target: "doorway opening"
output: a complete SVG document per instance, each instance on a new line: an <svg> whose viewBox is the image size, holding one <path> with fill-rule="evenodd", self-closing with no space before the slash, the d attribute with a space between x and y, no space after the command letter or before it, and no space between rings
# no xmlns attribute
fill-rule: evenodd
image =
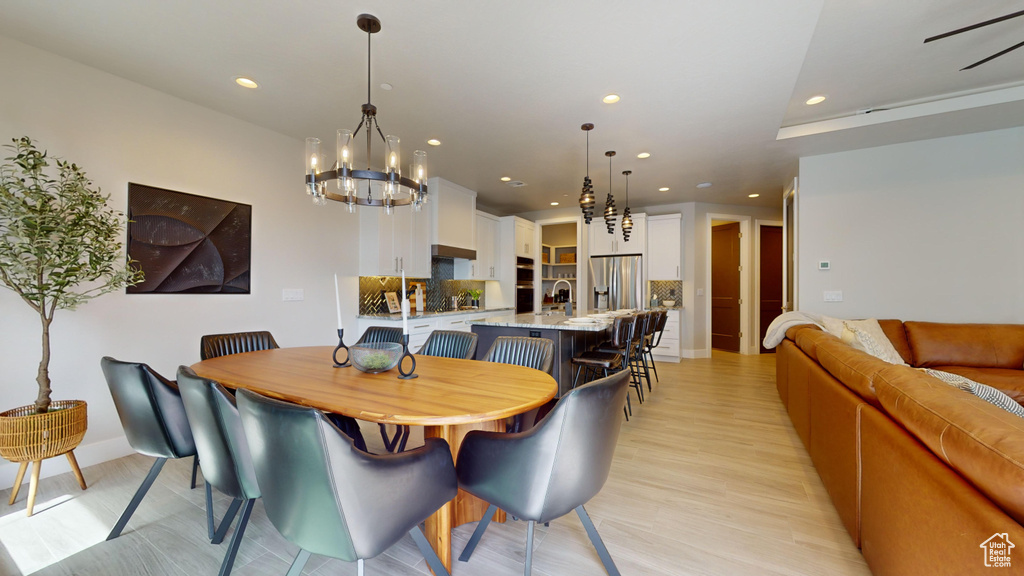
<svg viewBox="0 0 1024 576"><path fill-rule="evenodd" d="M758 344L761 353L774 353L775 349L764 348L763 342L768 328L773 320L784 311L784 284L783 280L784 240L783 222L773 221L760 221L756 221L755 275L755 298Z"/></svg>
<svg viewBox="0 0 1024 576"><path fill-rule="evenodd" d="M705 330L705 346L708 357L712 349L735 352L743 354L757 353L757 347L751 348L750 344L755 336L751 319L750 292L750 260L751 217L743 215L717 214L707 213L707 229L706 272L709 294L706 299Z"/></svg>

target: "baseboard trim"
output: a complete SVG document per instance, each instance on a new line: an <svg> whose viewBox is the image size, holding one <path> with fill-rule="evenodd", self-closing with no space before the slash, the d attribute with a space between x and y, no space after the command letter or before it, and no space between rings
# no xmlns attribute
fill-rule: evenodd
<svg viewBox="0 0 1024 576"><path fill-rule="evenodd" d="M681 351L682 358L693 359L710 358L710 351L706 349L685 349Z"/></svg>
<svg viewBox="0 0 1024 576"><path fill-rule="evenodd" d="M123 457L134 453L125 436L118 437L89 444L80 444L74 451L76 460L81 468ZM72 471L67 459L64 455L42 461L40 477L45 478ZM5 461L0 467L0 489L12 488L20 464ZM29 476L27 472L24 481L26 491ZM88 474L85 481L89 482Z"/></svg>

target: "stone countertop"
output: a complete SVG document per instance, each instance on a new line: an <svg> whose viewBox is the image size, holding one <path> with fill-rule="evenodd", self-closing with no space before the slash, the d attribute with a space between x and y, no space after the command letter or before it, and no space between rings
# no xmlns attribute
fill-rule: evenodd
<svg viewBox="0 0 1024 576"><path fill-rule="evenodd" d="M501 308L473 309L441 311L416 313L416 312L411 313L409 319L417 319L484 313L496 313L510 311L514 311L515 307L505 307ZM388 320L401 321L402 316L399 312L394 314L361 314L357 318L367 319Z"/></svg>
<svg viewBox="0 0 1024 576"><path fill-rule="evenodd" d="M526 313L517 315L513 321L509 322L494 321L490 319L476 320L469 323L472 325L516 328L575 331L601 332L605 330L610 326L610 322L602 321L592 324L574 324L568 323L565 315L560 313L550 315Z"/></svg>

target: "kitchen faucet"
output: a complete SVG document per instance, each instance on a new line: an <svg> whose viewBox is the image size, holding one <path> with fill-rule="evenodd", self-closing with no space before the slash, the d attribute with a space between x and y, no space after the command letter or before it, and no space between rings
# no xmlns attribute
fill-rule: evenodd
<svg viewBox="0 0 1024 576"><path fill-rule="evenodd" d="M554 293L556 288L559 284L563 282L567 284L569 292L568 299L565 304L565 314L567 317L571 317L573 313L572 308L572 287L571 283L567 280L563 279L558 279L552 287L552 293Z"/></svg>

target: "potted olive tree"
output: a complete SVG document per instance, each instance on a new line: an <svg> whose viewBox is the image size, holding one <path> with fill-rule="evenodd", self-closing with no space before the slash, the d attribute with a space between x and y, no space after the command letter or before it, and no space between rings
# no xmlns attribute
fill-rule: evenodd
<svg viewBox="0 0 1024 576"><path fill-rule="evenodd" d="M31 516L41 460L66 453L83 489L85 485L72 452L85 434L87 422L85 401L71 400L51 401L50 360L50 327L57 310L74 308L92 298L142 281L143 273L122 255L123 214L107 207L107 200L77 165L55 158L51 159L26 136L6 146L14 152L0 167L0 285L13 291L38 314L41 325L41 357L36 378L37 394L35 403L0 413L0 456L21 464L11 498L13 503L29 462L34 462L28 507Z"/></svg>

